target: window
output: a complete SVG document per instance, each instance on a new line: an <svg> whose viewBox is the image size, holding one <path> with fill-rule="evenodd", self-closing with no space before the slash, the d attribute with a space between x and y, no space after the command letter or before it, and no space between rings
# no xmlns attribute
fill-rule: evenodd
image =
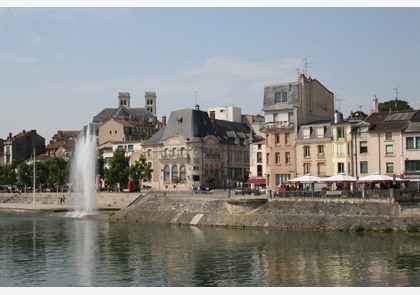
<svg viewBox="0 0 420 295"><path fill-rule="evenodd" d="M337 165L337 169L338 173L345 173L345 166L343 162L338 162Z"/></svg>
<svg viewBox="0 0 420 295"><path fill-rule="evenodd" d="M318 156L320 157L324 157L324 145L319 145L317 146Z"/></svg>
<svg viewBox="0 0 420 295"><path fill-rule="evenodd" d="M394 173L394 163L392 162L387 162L386 165L386 173Z"/></svg>
<svg viewBox="0 0 420 295"><path fill-rule="evenodd" d="M310 157L310 146L304 146L303 149L304 153L304 157Z"/></svg>
<svg viewBox="0 0 420 295"><path fill-rule="evenodd" d="M260 144L258 144L258 150L261 150L262 145Z"/></svg>
<svg viewBox="0 0 420 295"><path fill-rule="evenodd" d="M164 181L170 181L170 169L168 165L167 164L164 168L164 173L163 178L164 176Z"/></svg>
<svg viewBox="0 0 420 295"><path fill-rule="evenodd" d="M182 181L186 181L187 177L186 179L186 167L185 165L181 165L180 168L180 180Z"/></svg>
<svg viewBox="0 0 420 295"><path fill-rule="evenodd" d="M317 127L316 131L317 135L317 138L323 138L324 136L324 128L323 126L321 127Z"/></svg>
<svg viewBox="0 0 420 295"><path fill-rule="evenodd" d="M287 102L287 92L283 91L281 92L276 92L275 95L275 101L276 105L278 103L282 103Z"/></svg>
<svg viewBox="0 0 420 295"><path fill-rule="evenodd" d="M360 151L361 155L363 153L367 153L368 151L367 141L361 141L360 144Z"/></svg>
<svg viewBox="0 0 420 295"><path fill-rule="evenodd" d="M185 148L183 147L181 147L180 152L180 156L183 157L184 157L185 153Z"/></svg>
<svg viewBox="0 0 420 295"><path fill-rule="evenodd" d="M278 115L279 114L275 113L273 115L273 122L277 122L278 120Z"/></svg>
<svg viewBox="0 0 420 295"><path fill-rule="evenodd" d="M288 174L276 174L275 177L276 182L276 186L278 186L290 179L290 175ZM268 187L268 182L267 185Z"/></svg>
<svg viewBox="0 0 420 295"><path fill-rule="evenodd" d="M309 174L310 172L310 163L304 163L303 166L304 174Z"/></svg>
<svg viewBox="0 0 420 295"><path fill-rule="evenodd" d="M280 154L281 153L277 152L275 154L275 164L280 164Z"/></svg>
<svg viewBox="0 0 420 295"><path fill-rule="evenodd" d="M420 149L420 137L407 137L406 140L406 149Z"/></svg>
<svg viewBox="0 0 420 295"><path fill-rule="evenodd" d="M360 164L360 173L363 174L367 174L368 172L368 162L366 161L361 161Z"/></svg>
<svg viewBox="0 0 420 295"><path fill-rule="evenodd" d="M420 160L406 160L405 163L405 170L408 172L416 171L420 171Z"/></svg>
<svg viewBox="0 0 420 295"><path fill-rule="evenodd" d="M176 148L172 148L172 151L171 156L174 157L175 157L176 153Z"/></svg>
<svg viewBox="0 0 420 295"><path fill-rule="evenodd" d="M133 145L128 145L128 152L133 152L134 150L134 149Z"/></svg>
<svg viewBox="0 0 420 295"><path fill-rule="evenodd" d="M257 176L262 176L263 173L261 172L263 172L262 165L257 165Z"/></svg>
<svg viewBox="0 0 420 295"><path fill-rule="evenodd" d="M266 164L269 165L270 164L269 157L270 159L270 155L268 152L266 155Z"/></svg>
<svg viewBox="0 0 420 295"><path fill-rule="evenodd" d="M150 149L148 149L147 152L147 156L150 157L151 157L152 150Z"/></svg>
<svg viewBox="0 0 420 295"><path fill-rule="evenodd" d="M285 152L285 162L286 164L290 164L291 162L290 152Z"/></svg>
<svg viewBox="0 0 420 295"><path fill-rule="evenodd" d="M345 156L344 145L345 144L339 143L341 144L337 144L337 155L338 157L342 157Z"/></svg>
<svg viewBox="0 0 420 295"><path fill-rule="evenodd" d="M171 179L173 182L174 178L174 177L178 177L178 167L175 165L173 165L172 168L172 175Z"/></svg>
<svg viewBox="0 0 420 295"><path fill-rule="evenodd" d="M392 132L386 132L385 135L386 140L392 140Z"/></svg>
<svg viewBox="0 0 420 295"><path fill-rule="evenodd" d="M310 131L311 131L310 127L306 127L308 128L303 128L303 138L305 139L309 139L310 137Z"/></svg>
<svg viewBox="0 0 420 295"><path fill-rule="evenodd" d="M337 138L340 139L344 139L345 137L345 127L343 126L338 126L337 129Z"/></svg>
<svg viewBox="0 0 420 295"><path fill-rule="evenodd" d="M262 163L262 153L261 152L257 152L257 163Z"/></svg>
<svg viewBox="0 0 420 295"><path fill-rule="evenodd" d="M387 145L385 146L386 154L387 155L393 155L394 153L393 145Z"/></svg>
<svg viewBox="0 0 420 295"><path fill-rule="evenodd" d="M280 143L280 137L279 133L275 133L275 145L279 145Z"/></svg>
<svg viewBox="0 0 420 295"><path fill-rule="evenodd" d="M285 144L288 145L290 144L290 133L285 133Z"/></svg>

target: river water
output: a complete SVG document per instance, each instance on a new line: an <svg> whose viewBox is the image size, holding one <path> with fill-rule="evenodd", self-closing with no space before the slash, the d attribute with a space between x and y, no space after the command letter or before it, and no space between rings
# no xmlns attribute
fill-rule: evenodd
<svg viewBox="0 0 420 295"><path fill-rule="evenodd" d="M0 213L0 287L199 287L339 287L365 286L384 287L420 287L420 236L401 233L365 233L290 231L210 228L113 222L89 218L71 218L57 215L53 216L28 215Z"/></svg>

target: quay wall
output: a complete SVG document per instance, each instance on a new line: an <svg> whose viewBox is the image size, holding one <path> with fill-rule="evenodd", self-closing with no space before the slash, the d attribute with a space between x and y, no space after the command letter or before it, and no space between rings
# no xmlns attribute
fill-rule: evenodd
<svg viewBox="0 0 420 295"><path fill-rule="evenodd" d="M249 228L293 230L330 230L347 231L363 229L377 231L406 231L410 226L420 227L420 204L406 206L397 202L392 198L358 198L336 197L300 198L296 197L288 198L268 198L264 196L242 196L234 195L229 198L224 193L216 194L191 195L191 192L179 192L175 193L150 191L145 191L140 193L115 193L101 192L97 194L97 208L102 210L109 211L107 219L114 221L167 224L195 226ZM77 200L74 195L66 193L36 193L36 204L69 207L76 205ZM9 194L1 193L0 198L0 203L17 203L29 205L33 203L33 195L29 193L25 194Z"/></svg>
<svg viewBox="0 0 420 295"><path fill-rule="evenodd" d="M153 194L128 207L111 214L109 220L145 223L156 223L180 225L233 227L238 228L280 229L287 230L324 230L347 231L359 230L386 231L406 231L410 225L420 226L420 208L407 210L390 198L384 199L317 198L277 198L273 199L261 198L213 198L209 196L197 197L171 197Z"/></svg>

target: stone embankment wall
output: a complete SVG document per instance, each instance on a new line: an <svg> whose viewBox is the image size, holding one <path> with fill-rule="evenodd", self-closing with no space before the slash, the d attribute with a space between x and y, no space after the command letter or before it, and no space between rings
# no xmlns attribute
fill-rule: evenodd
<svg viewBox="0 0 420 295"><path fill-rule="evenodd" d="M97 208L105 210L108 209L119 209L127 207L133 201L142 194L136 193L117 193L99 192L96 197L97 201ZM56 205L58 206L63 205L72 206L77 203L77 196L73 194L69 193L58 193L53 192L49 193L35 193L35 203L39 205ZM34 197L32 193L20 193L22 194L14 193L2 193L0 196L0 203L10 203L29 204L33 204Z"/></svg>
<svg viewBox="0 0 420 295"><path fill-rule="evenodd" d="M378 231L406 231L408 225L420 225L420 210L412 210L406 211L391 199L361 199L339 198L280 198L276 199L236 198L218 198L210 196L190 197L171 197L155 194L150 194L126 208L111 214L110 221L124 221L146 223L156 223L185 225L280 229L334 230L361 230L359 229Z"/></svg>

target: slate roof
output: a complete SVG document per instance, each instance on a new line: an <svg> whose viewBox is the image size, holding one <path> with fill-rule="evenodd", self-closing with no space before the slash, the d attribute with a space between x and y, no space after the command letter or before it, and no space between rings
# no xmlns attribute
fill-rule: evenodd
<svg viewBox="0 0 420 295"><path fill-rule="evenodd" d="M324 123L301 125L299 128L297 137L297 141L305 141L309 140L316 141L320 141L331 140L332 136L332 130L331 126L332 122L325 122L324 120ZM303 129L308 127L312 129L310 133L310 137L308 139L304 139L303 136ZM322 137L317 137L317 128L319 127L324 127L324 136ZM342 123L344 122L339 122Z"/></svg>
<svg viewBox="0 0 420 295"><path fill-rule="evenodd" d="M143 145L150 145L157 144L172 136L180 136L191 141L203 138L210 135L213 135L220 138L220 143L225 143L233 141L236 136L242 139L247 138L251 132L250 128L246 124L221 120L215 120L216 128L213 128L208 113L204 111L192 109L180 109L182 110L172 111L167 122L166 126L162 128L150 138L143 143ZM233 132L230 138L229 136L229 132Z"/></svg>
<svg viewBox="0 0 420 295"><path fill-rule="evenodd" d="M145 108L128 108L124 106L120 106L119 108L106 108L104 109L94 117L92 123L102 124L112 118L120 119L129 121L146 122L158 123L158 121L151 111L149 111Z"/></svg>
<svg viewBox="0 0 420 295"><path fill-rule="evenodd" d="M392 131L402 131L409 126L410 121L413 122L420 122L420 110L403 110L405 111L383 112L376 112L369 115L364 121L360 122L360 124L369 124L369 132Z"/></svg>

